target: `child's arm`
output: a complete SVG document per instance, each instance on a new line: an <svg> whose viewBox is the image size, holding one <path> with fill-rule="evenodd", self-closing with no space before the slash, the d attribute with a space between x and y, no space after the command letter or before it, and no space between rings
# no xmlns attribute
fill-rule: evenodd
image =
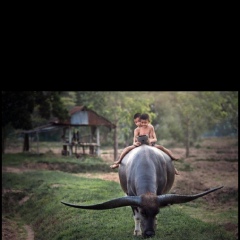
<svg viewBox="0 0 240 240"><path fill-rule="evenodd" d="M149 141L150 143L154 143L157 142L157 139L155 131L153 126L152 125L150 130L149 134L150 132L149 137Z"/></svg>
<svg viewBox="0 0 240 240"><path fill-rule="evenodd" d="M139 135L139 128L136 128L134 131L133 144L133 145L138 146L142 144L139 142L138 143L138 138L137 138Z"/></svg>

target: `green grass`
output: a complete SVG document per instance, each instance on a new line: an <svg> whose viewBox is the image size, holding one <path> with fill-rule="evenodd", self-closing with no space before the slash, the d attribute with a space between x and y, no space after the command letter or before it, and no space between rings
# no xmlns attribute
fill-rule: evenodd
<svg viewBox="0 0 240 240"><path fill-rule="evenodd" d="M40 154L40 155L29 153L20 153L16 154L6 154L2 155L2 166L18 167L25 166L31 164L45 163L48 164L54 164L54 169L62 171L76 173L87 172L91 171L92 172L112 172L112 170L101 158L95 157L89 157L88 155L77 158L74 156L71 157L67 156L61 156L55 155L51 153Z"/></svg>
<svg viewBox="0 0 240 240"><path fill-rule="evenodd" d="M2 218L17 221L21 232L23 223L32 226L35 234L35 239L40 240L47 239L56 240L91 239L102 240L115 239L117 240L140 239L133 236L134 224L131 207L125 207L100 211L71 208L61 204L61 200L72 203L82 204L86 205L98 203L115 198L124 196L121 188L119 184L115 182L82 177L78 177L68 172L43 170L39 171L35 171L19 173L2 173L2 188L15 190L2 195ZM226 231L220 224L226 218L228 220L236 216L236 212L228 211L228 215L220 213L215 215L204 207L207 203L202 199L189 203L163 208L158 216L158 226L155 239L173 240L172 239L184 240L188 239L195 240L231 240L236 239L234 235ZM95 159L87 158L81 163L78 159L50 157L45 155L41 156L21 154L2 155L3 166L20 166L24 163L29 162L39 162L46 161L60 163L65 161L69 164L83 164L92 166L91 171L98 171L99 164L103 164L102 159ZM202 212L203 218L208 212L211 222L201 220L199 217ZM17 202L26 196L30 196L29 200L20 206ZM236 199L236 194L234 191L231 196ZM232 221L237 222L237 218ZM225 197L221 201L225 201Z"/></svg>
<svg viewBox="0 0 240 240"><path fill-rule="evenodd" d="M11 188L17 190L21 190L27 195L31 195L30 199L21 206L15 204L12 210L3 211L3 215L20 214L22 218L27 224L31 224L34 230L36 239L67 239L135 239L132 235L134 227L131 208L126 207L115 209L99 211L95 210L81 210L68 207L60 203L61 200L68 202L88 205L89 204L99 203L110 199L123 196L122 191L118 183L108 181L78 177L72 175L68 173L45 171L37 171L19 174L7 173L3 173L3 184L4 188ZM190 216L182 209L177 206L172 206L160 210L158 217L158 226L156 238L169 239L186 239L186 233L188 238L194 240L217 239L233 239L230 234L225 231L217 224L207 223ZM11 203L15 202L21 199L24 195L17 194L12 193L7 199L3 199L3 205L7 206L11 197Z"/></svg>
<svg viewBox="0 0 240 240"><path fill-rule="evenodd" d="M220 160L218 159L195 159L195 161L200 161L213 162L217 162ZM228 162L238 162L238 159L224 158L225 159L221 159Z"/></svg>
<svg viewBox="0 0 240 240"><path fill-rule="evenodd" d="M18 234L17 239L20 240L26 240L27 238L27 234L25 229L24 226L25 223L24 222L18 215L14 215L16 216L11 216L9 219L9 216L6 216L2 217L2 229L4 228L3 225L9 229L11 229L12 232L17 232ZM3 237L3 234L2 237L2 239L8 239L10 238Z"/></svg>

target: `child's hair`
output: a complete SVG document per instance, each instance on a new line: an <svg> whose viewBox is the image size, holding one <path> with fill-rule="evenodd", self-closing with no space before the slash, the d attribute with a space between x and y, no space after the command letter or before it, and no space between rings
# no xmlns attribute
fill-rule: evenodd
<svg viewBox="0 0 240 240"><path fill-rule="evenodd" d="M141 120L149 120L150 121L149 115L147 114L141 114L140 119Z"/></svg>
<svg viewBox="0 0 240 240"><path fill-rule="evenodd" d="M134 114L134 119L135 119L141 116L141 113L138 113Z"/></svg>

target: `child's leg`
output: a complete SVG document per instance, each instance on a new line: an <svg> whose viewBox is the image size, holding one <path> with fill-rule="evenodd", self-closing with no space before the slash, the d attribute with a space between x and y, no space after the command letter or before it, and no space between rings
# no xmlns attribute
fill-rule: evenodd
<svg viewBox="0 0 240 240"><path fill-rule="evenodd" d="M172 160L178 160L178 158L174 157L171 152L171 151L160 145L155 145L155 147L156 147L164 152L171 157Z"/></svg>
<svg viewBox="0 0 240 240"><path fill-rule="evenodd" d="M175 169L175 175L180 175L180 174L176 168Z"/></svg>
<svg viewBox="0 0 240 240"><path fill-rule="evenodd" d="M119 167L119 165L121 162L123 158L128 152L138 146L132 145L130 146L125 148L120 155L119 159L112 165L109 166L113 169Z"/></svg>

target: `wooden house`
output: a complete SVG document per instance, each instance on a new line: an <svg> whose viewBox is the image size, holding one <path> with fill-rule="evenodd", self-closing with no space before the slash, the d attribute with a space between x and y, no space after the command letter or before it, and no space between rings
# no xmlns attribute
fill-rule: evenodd
<svg viewBox="0 0 240 240"><path fill-rule="evenodd" d="M70 117L68 120L62 122L57 119L53 119L48 125L36 128L32 130L28 131L24 131L25 137L24 145L25 146L26 142L26 137L30 133L34 132L37 134L42 131L46 131L46 129L50 130L53 128L63 128L62 143L63 147L62 152L63 155L72 155L75 149L75 153L77 153L78 148L82 148L84 155L87 147L89 150L89 154L100 156L100 145L101 147L100 138L100 131L99 127L102 126L109 128L110 130L116 128L116 126L108 120L98 114L94 111L84 106L76 106L69 111ZM83 127L90 128L89 134L83 136L78 129ZM27 150L25 149L27 148L23 147L23 149Z"/></svg>
<svg viewBox="0 0 240 240"><path fill-rule="evenodd" d="M84 106L76 106L70 110L70 119L64 122L57 121L49 122L55 126L63 126L63 134L62 138L63 142L63 154L69 154L71 156L73 152L73 148L74 146L76 151L78 147L82 147L84 154L85 152L85 148L89 148L89 154L96 154L98 157L100 154L100 135L99 126L105 126L111 130L117 127L115 125L105 118L99 115L94 111ZM78 131L72 130L78 127L89 127L91 130L89 135L83 135L85 136L80 135ZM66 132L68 132L67 137Z"/></svg>

